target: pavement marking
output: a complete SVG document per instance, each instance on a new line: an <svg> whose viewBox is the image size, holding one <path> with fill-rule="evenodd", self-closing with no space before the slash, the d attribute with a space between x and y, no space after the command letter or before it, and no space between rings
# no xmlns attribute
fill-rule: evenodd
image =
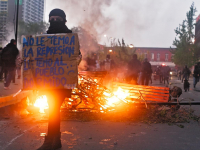
<svg viewBox="0 0 200 150"><path fill-rule="evenodd" d="M10 141L2 150L4 150L8 147L16 140L22 136L28 131L36 127L37 126L34 126L28 129L23 131L23 133L17 136Z"/></svg>

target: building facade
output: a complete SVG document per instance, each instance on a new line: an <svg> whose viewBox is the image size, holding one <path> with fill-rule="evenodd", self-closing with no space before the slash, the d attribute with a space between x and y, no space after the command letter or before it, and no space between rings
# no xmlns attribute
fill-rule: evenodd
<svg viewBox="0 0 200 150"><path fill-rule="evenodd" d="M170 48L162 48L146 47L134 47L136 48L136 52L138 55L142 55L143 57L148 59L152 66L158 66L163 65L163 64L171 67L175 67L175 65L172 61L173 54L170 52Z"/></svg>
<svg viewBox="0 0 200 150"><path fill-rule="evenodd" d="M40 22L44 20L44 0L19 0L19 21L30 22ZM8 2L8 21L13 23L15 21L16 17L16 0L7 0Z"/></svg>
<svg viewBox="0 0 200 150"><path fill-rule="evenodd" d="M45 0L19 0L19 21L30 22L40 22L44 21L44 6ZM6 19L5 19L7 30L12 33L7 33L14 35L15 30L15 26L17 9L17 4L16 6L17 0L0 0L0 9L2 13L2 10L6 12ZM4 39L1 35L0 37L0 44L1 46ZM0 29L0 34L6 32L6 28L5 28L1 31ZM7 39L8 41L10 40L8 39ZM0 19L2 18L1 16Z"/></svg>
<svg viewBox="0 0 200 150"><path fill-rule="evenodd" d="M6 26L8 19L7 21L8 11L8 0L0 0L0 46L2 45L2 41L5 39L6 33Z"/></svg>
<svg viewBox="0 0 200 150"><path fill-rule="evenodd" d="M177 66L172 62L173 55L170 48L166 48L148 47L136 47L132 48L128 47L126 48L132 51L134 50L140 60L147 58L151 64L152 66L156 67L161 65L165 65L170 67L173 68ZM103 52L108 54L114 55L116 54L116 50L115 47L104 47L103 45L99 45L101 51L105 50L108 52ZM117 54L119 54L118 51ZM122 56L122 53L121 54Z"/></svg>
<svg viewBox="0 0 200 150"><path fill-rule="evenodd" d="M200 49L200 15L199 15L196 20L195 31L195 42L198 46Z"/></svg>
<svg viewBox="0 0 200 150"><path fill-rule="evenodd" d="M25 22L42 22L44 19L44 0L23 0L22 5L22 20Z"/></svg>

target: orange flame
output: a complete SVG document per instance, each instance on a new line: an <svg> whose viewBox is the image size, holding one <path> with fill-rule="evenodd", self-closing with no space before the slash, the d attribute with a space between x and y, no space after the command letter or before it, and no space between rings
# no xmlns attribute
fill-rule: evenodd
<svg viewBox="0 0 200 150"><path fill-rule="evenodd" d="M122 101L126 103L128 102L125 100L129 95L130 95L128 91L126 91L119 87L117 91L113 92L114 95L112 97L111 94L105 92L104 95L108 97L109 98L105 98L107 99L107 104L106 105L107 109L109 107L111 107L121 102Z"/></svg>
<svg viewBox="0 0 200 150"><path fill-rule="evenodd" d="M41 96L37 98L35 104L34 102L34 106L40 108L40 113L45 113L44 110L47 109L48 109L48 105L47 98L44 94L43 96Z"/></svg>

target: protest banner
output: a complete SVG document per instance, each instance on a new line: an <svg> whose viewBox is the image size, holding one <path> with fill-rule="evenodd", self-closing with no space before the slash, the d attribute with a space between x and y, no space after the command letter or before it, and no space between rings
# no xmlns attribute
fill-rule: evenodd
<svg viewBox="0 0 200 150"><path fill-rule="evenodd" d="M22 55L24 61L23 64L23 89L26 90L52 89L72 89L76 87L78 82L78 69L77 58L79 55L79 46L78 35L73 33L67 34L44 35L36 36L23 36L22 38L23 42L23 46Z"/></svg>

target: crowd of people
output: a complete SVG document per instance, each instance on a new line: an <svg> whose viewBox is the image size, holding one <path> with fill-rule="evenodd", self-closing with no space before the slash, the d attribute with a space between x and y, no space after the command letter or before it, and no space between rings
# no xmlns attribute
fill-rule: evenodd
<svg viewBox="0 0 200 150"><path fill-rule="evenodd" d="M94 56L94 54L90 59L89 56L86 60L87 64L87 71L105 71L109 72L111 78L114 80L120 76L120 78L122 78L128 83L143 85L149 85L149 81L151 81L152 84L152 79L151 79L153 71L152 72L152 67L147 58L142 62L139 60L138 59L136 54L133 54L132 59L128 62L121 65L118 65L113 59L112 60L110 55L107 55L105 59L101 62L98 61ZM121 76L119 75L124 74Z"/></svg>
<svg viewBox="0 0 200 150"><path fill-rule="evenodd" d="M118 78L119 74L124 74L122 78L128 83L130 83L138 85L147 85L152 84L152 73L154 76L154 81L157 77L158 78L160 83L168 85L169 83L170 76L170 72L172 73L171 67L164 65L157 66L157 68L153 70L153 69L147 58L146 58L142 61L138 60L137 55L133 54L132 58L129 62L125 63L121 66L117 65L111 57L110 55L107 55L104 61L100 62L94 56L90 58L88 57L86 61L87 63L87 71L106 71L112 74L112 79ZM191 74L191 72L189 68L188 68L186 64L185 66L181 71L180 69L176 71L176 74L178 78L178 80L182 81L182 83L186 80L188 81ZM196 64L194 68L193 77L194 77L193 82L193 87L195 88L197 83L199 82L200 74L200 65Z"/></svg>
<svg viewBox="0 0 200 150"><path fill-rule="evenodd" d="M165 83L169 84L170 71L171 71L170 67L169 66L161 65L162 66L157 66L157 69L155 71L156 75L159 77L160 83L164 83L165 85Z"/></svg>
<svg viewBox="0 0 200 150"><path fill-rule="evenodd" d="M12 39L9 44L5 45L7 46L3 48L0 48L0 82L3 82L4 80L4 89L9 91L11 82L15 83L15 79L17 74L17 79L20 79L21 77L21 58L19 56L19 50L17 49L16 42L14 39Z"/></svg>
<svg viewBox="0 0 200 150"><path fill-rule="evenodd" d="M150 79L152 83L152 79L151 79L153 71L152 72L152 67L147 58L145 58L143 62L140 62L138 59L136 54L135 53L132 57L132 58L128 63L128 69L126 75L127 76L126 79L127 83L130 83L132 80L135 84L144 85L149 85L149 84Z"/></svg>

